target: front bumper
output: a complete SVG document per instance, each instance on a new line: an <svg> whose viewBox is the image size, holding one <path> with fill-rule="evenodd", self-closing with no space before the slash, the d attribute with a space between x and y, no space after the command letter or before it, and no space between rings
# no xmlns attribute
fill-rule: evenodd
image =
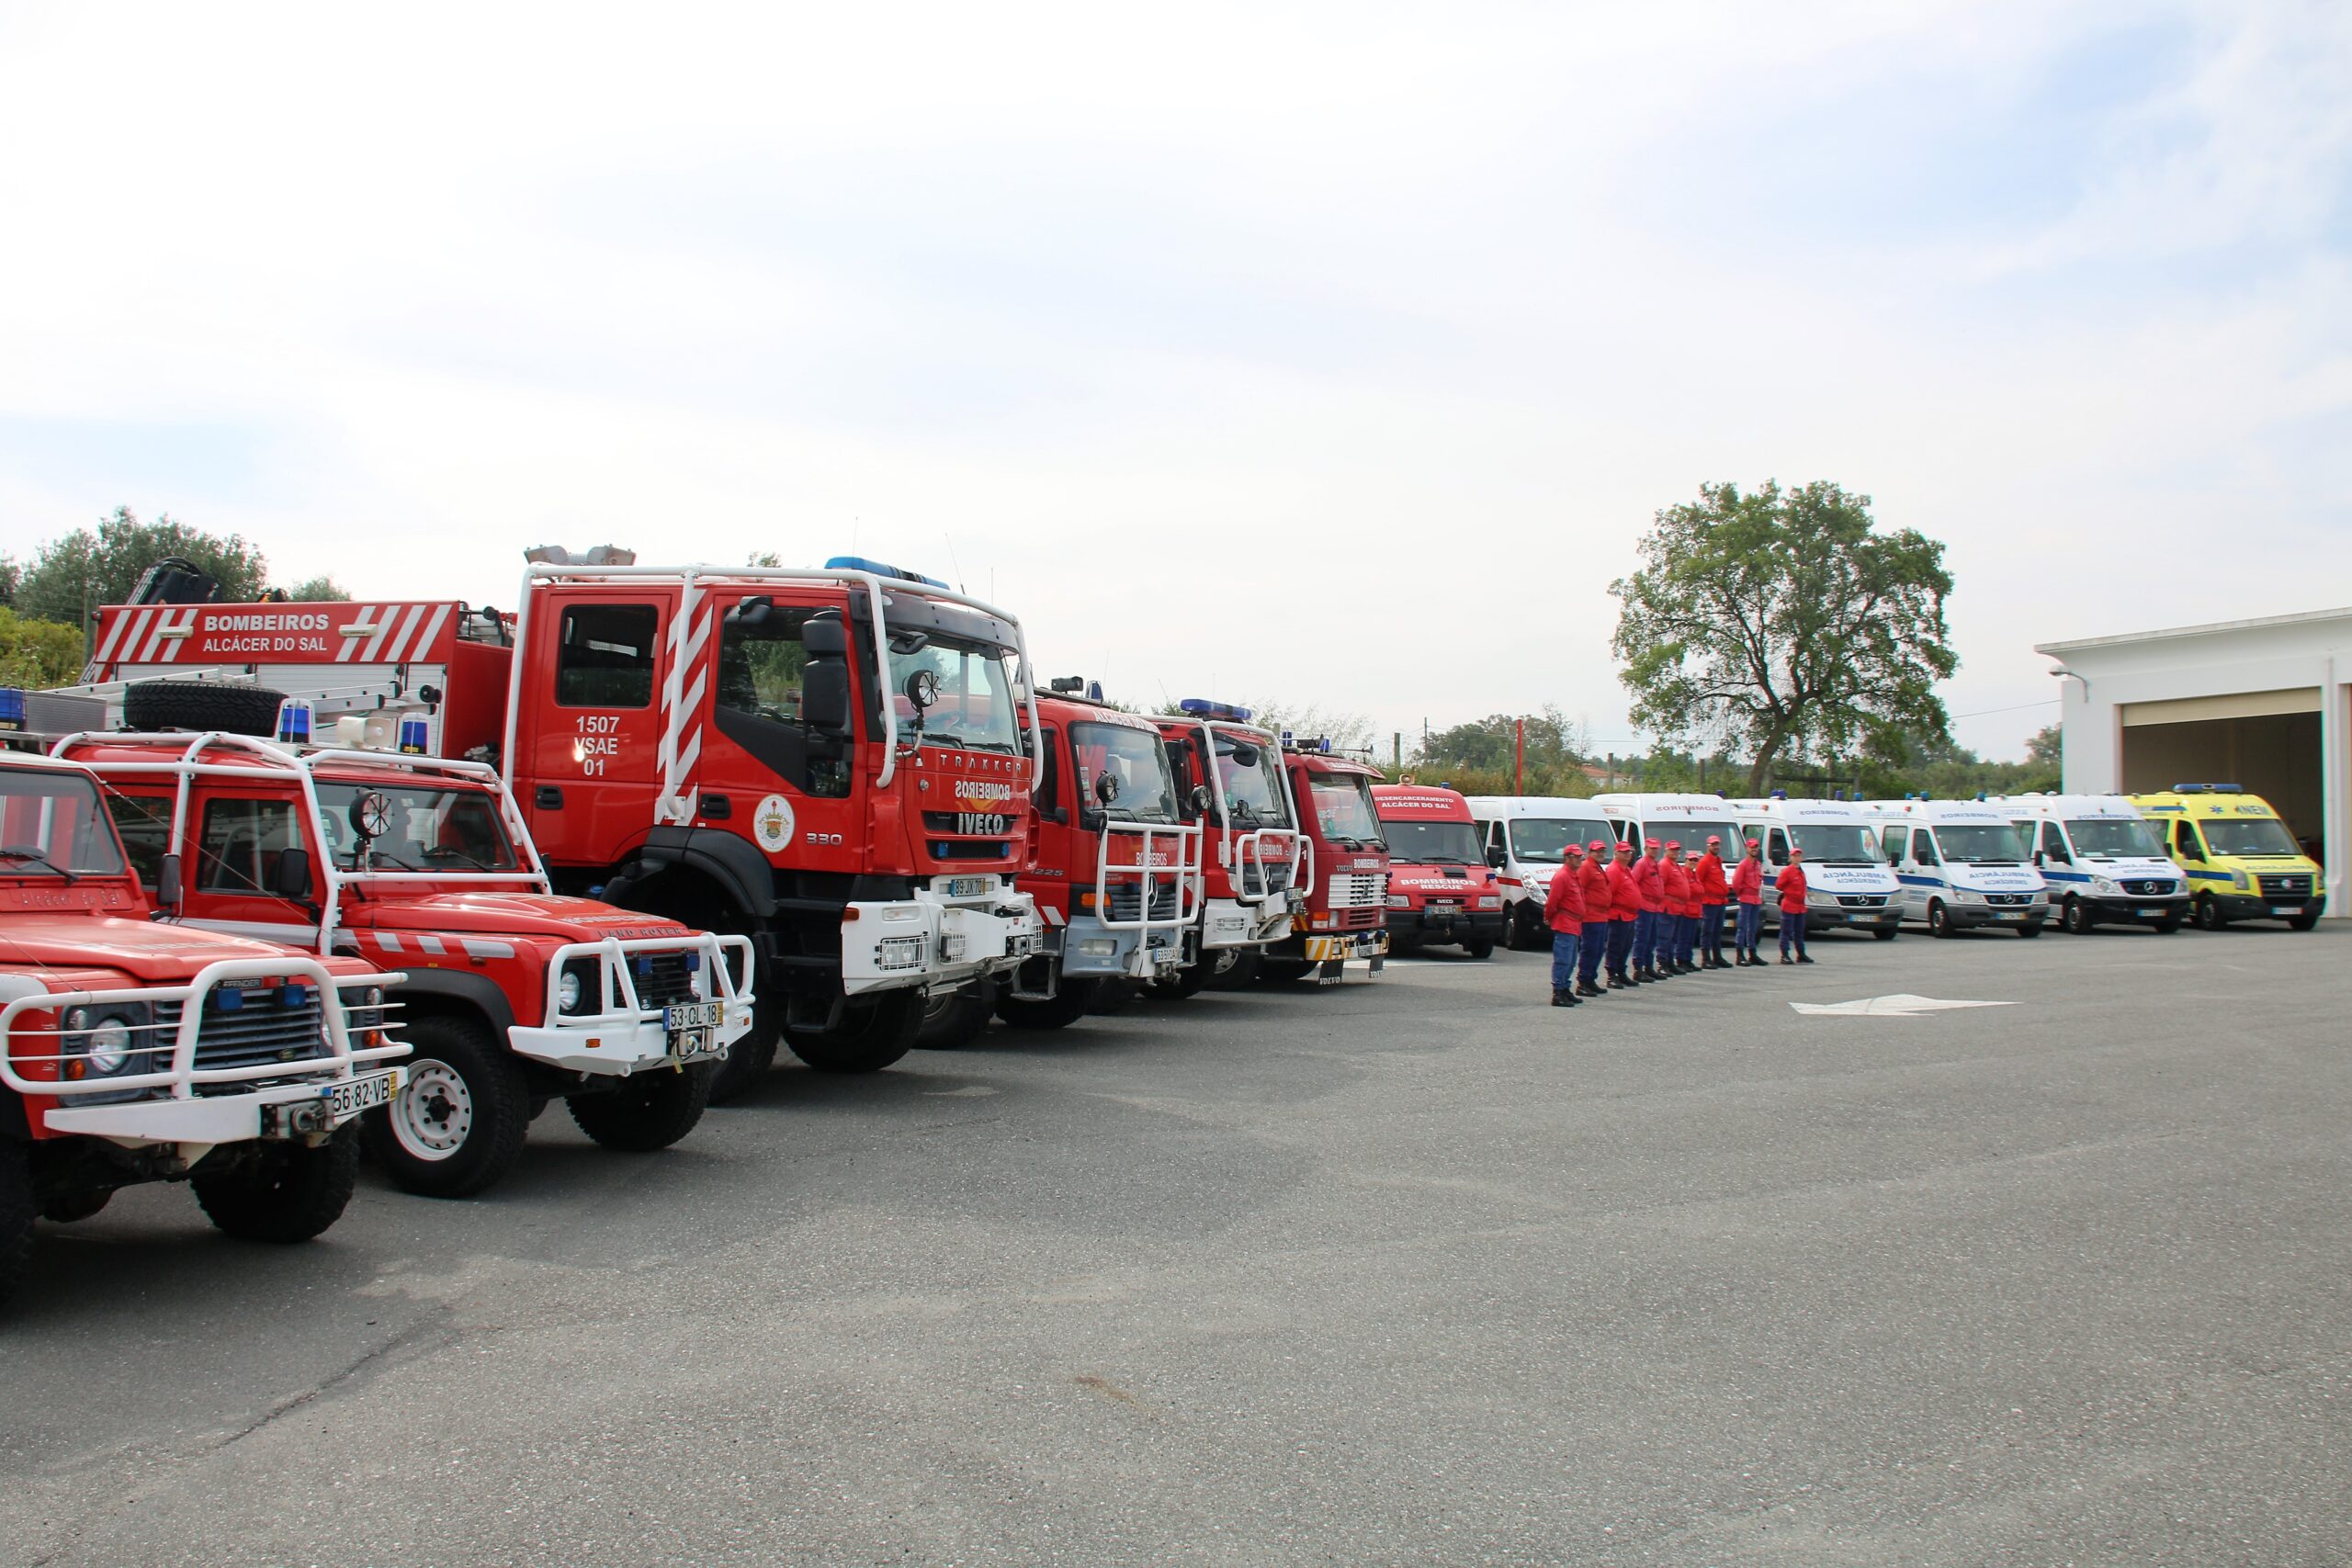
<svg viewBox="0 0 2352 1568"><path fill-rule="evenodd" d="M1058 933L1061 972L1069 976L1114 977L1148 980L1173 975L1184 963L1183 930L1173 926L1156 926L1148 931L1106 929L1094 916L1082 914L1070 919L1067 927Z"/></svg>
<svg viewBox="0 0 2352 1568"><path fill-rule="evenodd" d="M1015 890L1005 877L991 875L978 877L942 877L918 886L910 900L853 902L845 908L842 927L842 976L844 993L851 996L913 987L933 990L949 988L978 977L1008 971L1042 950L1042 929L1032 895ZM942 886L978 881L988 885L985 892L951 897Z"/></svg>
<svg viewBox="0 0 2352 1568"><path fill-rule="evenodd" d="M2274 900L2252 894L2215 892L2208 894L2219 907L2223 916L2230 919L2317 918L2325 910L2324 896L2303 900L2287 899Z"/></svg>
<svg viewBox="0 0 2352 1568"><path fill-rule="evenodd" d="M2190 906L2189 898L2185 896L2138 897L2127 896L2080 897L2080 903L2101 920L2111 923L2179 921L2187 918Z"/></svg>
<svg viewBox="0 0 2352 1568"><path fill-rule="evenodd" d="M1902 910L1899 903L1875 908L1857 908L1842 906L1808 907L1807 923L1808 932L1839 929L1872 931L1895 929L1901 925Z"/></svg>
<svg viewBox="0 0 2352 1568"><path fill-rule="evenodd" d="M1319 963L1383 957L1390 952L1390 935L1385 928L1368 931L1306 934L1297 939L1300 944L1300 955L1311 962Z"/></svg>
<svg viewBox="0 0 2352 1568"><path fill-rule="evenodd" d="M2015 907L1998 907L1954 903L1945 904L1946 919L1954 929L1964 930L1989 927L2007 929L2039 928L2046 923L2052 913L2052 907L2047 904Z"/></svg>
<svg viewBox="0 0 2352 1568"><path fill-rule="evenodd" d="M1422 908L1390 909L1386 916L1386 931L1393 943L1414 942L1444 943L1476 942L1501 942L1506 927L1503 910L1476 910L1463 908Z"/></svg>
<svg viewBox="0 0 2352 1568"><path fill-rule="evenodd" d="M1205 901L1200 945L1205 950L1256 946L1278 940L1289 930L1295 896L1285 892L1261 902L1213 897Z"/></svg>
<svg viewBox="0 0 2352 1568"><path fill-rule="evenodd" d="M565 1071L602 1077L624 1077L646 1070L719 1058L752 1027L755 1017L752 976L755 964L749 939L705 934L694 939L656 938L565 944L550 959L547 974L548 1013L539 1026L514 1025L509 1032L510 1045L518 1055ZM696 993L688 1004L707 1010L701 1021L672 1028L673 1008L642 1003L638 992L635 960L689 953L698 956ZM600 998L607 1007L595 1014L564 1014L559 1010L560 980L568 965L592 960L601 968ZM740 988L733 978L738 970L746 977Z"/></svg>
<svg viewBox="0 0 2352 1568"><path fill-rule="evenodd" d="M325 1101L337 1079L315 1079L272 1085L247 1093L95 1106L55 1106L41 1118L50 1134L96 1136L127 1145L216 1145L288 1135L279 1129L289 1119L284 1110L266 1114L266 1108L300 1109ZM315 1131L329 1132L358 1112L320 1115ZM396 1096L406 1082L406 1066L391 1066L389 1094ZM385 1068L363 1069L352 1077L366 1077Z"/></svg>

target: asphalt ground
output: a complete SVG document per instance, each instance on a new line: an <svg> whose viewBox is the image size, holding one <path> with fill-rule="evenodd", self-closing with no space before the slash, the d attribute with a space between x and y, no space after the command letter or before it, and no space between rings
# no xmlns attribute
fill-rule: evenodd
<svg viewBox="0 0 2352 1568"><path fill-rule="evenodd" d="M1554 1010L1540 957L1407 962L1367 982L1146 1004L1042 1038L1007 1033L853 1081L787 1068L664 1156L607 1155L548 1113L515 1180L473 1202L405 1198L371 1175L348 1216L319 1244L279 1250L220 1238L179 1189L137 1190L85 1224L44 1228L38 1281L1 1324L0 1558L25 1563L2335 1563L2352 1560L2352 1095L2344 1008L2352 931L1819 942L1817 966L1708 975ZM2014 1004L1918 1018L1801 1016L1789 1006L1899 993Z"/></svg>

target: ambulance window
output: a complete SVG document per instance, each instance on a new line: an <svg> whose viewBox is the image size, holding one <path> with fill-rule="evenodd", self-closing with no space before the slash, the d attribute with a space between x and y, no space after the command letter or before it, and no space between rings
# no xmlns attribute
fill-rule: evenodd
<svg viewBox="0 0 2352 1568"><path fill-rule="evenodd" d="M2193 824L2185 819L2175 823L2175 840L2177 852L2183 860L2201 860L2205 858Z"/></svg>
<svg viewBox="0 0 2352 1568"><path fill-rule="evenodd" d="M560 623L555 698L561 706L641 708L651 705L658 613L650 604L582 604L566 607Z"/></svg>
<svg viewBox="0 0 2352 1568"><path fill-rule="evenodd" d="M2041 824L2042 848L2048 859L2060 863L2071 863L2072 858L2063 832L2055 820L2046 820Z"/></svg>
<svg viewBox="0 0 2352 1568"><path fill-rule="evenodd" d="M1940 860L1932 831L1925 828L1917 828L1913 830L1913 859L1920 865L1939 865Z"/></svg>
<svg viewBox="0 0 2352 1568"><path fill-rule="evenodd" d="M1784 828L1776 826L1770 829L1768 840L1770 861L1777 866L1789 864L1789 840Z"/></svg>
<svg viewBox="0 0 2352 1568"><path fill-rule="evenodd" d="M1882 830L1882 841L1884 848L1886 859L1890 865L1899 865L1904 858L1904 848L1907 839L1907 830L1889 829Z"/></svg>
<svg viewBox="0 0 2352 1568"><path fill-rule="evenodd" d="M294 803L286 800L222 798L208 802L203 814L197 886L207 892L234 895L266 895L273 886L278 858L294 842Z"/></svg>
<svg viewBox="0 0 2352 1568"><path fill-rule="evenodd" d="M163 861L167 852L174 803L169 798L137 796L108 793L106 800L130 863L146 887L152 890L160 885Z"/></svg>

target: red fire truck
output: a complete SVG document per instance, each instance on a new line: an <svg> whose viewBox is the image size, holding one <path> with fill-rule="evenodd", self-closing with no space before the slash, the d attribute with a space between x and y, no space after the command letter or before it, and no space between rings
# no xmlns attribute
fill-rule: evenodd
<svg viewBox="0 0 2352 1568"><path fill-rule="evenodd" d="M107 803L135 867L149 885L179 892L158 911L182 924L402 964L408 976L392 990L411 1048L405 1088L365 1123L371 1149L396 1184L412 1192L458 1198L484 1190L514 1167L531 1120L550 1100L563 1099L579 1128L605 1146L643 1153L673 1145L700 1120L718 1059L752 1027L749 940L695 933L673 921L553 892L519 812L494 771L482 763L362 750L311 750L235 736L98 734L65 737L54 752L89 766L110 786Z"/></svg>
<svg viewBox="0 0 2352 1568"><path fill-rule="evenodd" d="M120 1187L186 1179L212 1224L234 1236L279 1242L307 1241L335 1222L355 1189L358 1150L350 1120L400 1092L407 1047L387 1035L385 987L401 980L349 957L302 957L261 942L153 922L93 777L85 769L28 753L0 755L0 1298L24 1281L36 1216L62 1224L96 1214Z"/></svg>
<svg viewBox="0 0 2352 1568"><path fill-rule="evenodd" d="M1459 944L1472 959L1487 959L1504 934L1503 896L1495 871L1488 867L1466 798L1454 790L1407 784L1372 786L1372 797L1391 857L1385 919L1395 949L1404 951L1430 944Z"/></svg>
<svg viewBox="0 0 2352 1568"><path fill-rule="evenodd" d="M1282 761L1307 841L1307 863L1300 886L1306 903L1292 918L1292 936L1269 950L1261 972L1277 981L1315 976L1321 983L1338 983L1348 959L1369 958L1371 973L1378 974L1390 943L1385 922L1389 859L1369 789L1383 775L1368 762L1334 750L1328 739L1298 744L1285 732Z"/></svg>
<svg viewBox="0 0 2352 1568"><path fill-rule="evenodd" d="M1200 822L1204 830L1204 897L1194 945L1196 960L1177 988L1194 991L1204 984L1238 987L1256 978L1268 946L1288 937L1294 911L1306 908L1305 896L1297 890L1307 856L1275 736L1251 725L1250 709L1191 697L1177 705L1182 713L1157 720L1174 768L1178 797L1187 819Z"/></svg>
<svg viewBox="0 0 2352 1568"><path fill-rule="evenodd" d="M492 760L511 785L555 886L752 942L756 958L756 1021L720 1070L715 1100L763 1073L780 1040L820 1070L863 1073L890 1065L911 1045L928 994L1010 971L1041 947L1034 900L1014 886L1037 767L1035 704L1017 704L1007 667L1023 650L1013 617L916 574L851 557L820 569L637 566L629 551L534 550L513 617L449 602L283 604L161 604L104 611L87 692L119 698L132 727L141 723L141 682L204 671L220 704L238 680L312 702L320 739L345 745L352 726L378 725L423 754Z"/></svg>

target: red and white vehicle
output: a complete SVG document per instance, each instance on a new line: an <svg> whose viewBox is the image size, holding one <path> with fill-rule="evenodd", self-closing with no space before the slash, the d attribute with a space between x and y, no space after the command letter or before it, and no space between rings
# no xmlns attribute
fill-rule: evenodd
<svg viewBox="0 0 2352 1568"><path fill-rule="evenodd" d="M65 737L54 752L89 767L110 786L107 804L136 868L152 886L178 893L158 911L180 924L401 964L408 972L393 991L412 1049L404 1089L367 1122L370 1147L395 1182L409 1191L453 1198L481 1192L513 1168L537 1109L560 1097L582 1132L610 1148L651 1152L682 1139L702 1116L718 1061L753 1026L750 942L694 931L673 921L554 893L522 818L494 771L482 763L358 750L307 750L235 735L103 733Z"/></svg>
<svg viewBox="0 0 2352 1568"><path fill-rule="evenodd" d="M1299 888L1310 865L1308 840L1300 831L1279 745L1273 734L1250 725L1250 709L1189 697L1178 705L1182 714L1156 720L1169 750L1183 815L1204 828L1204 893L1193 964L1182 986L1240 987L1256 978L1268 946L1289 936L1293 913L1306 907Z"/></svg>
<svg viewBox="0 0 2352 1568"><path fill-rule="evenodd" d="M1332 750L1327 741L1295 746L1285 735L1282 761L1307 841L1307 865L1300 885L1305 905L1292 916L1292 935L1267 952L1261 972L1273 979L1298 979L1312 974L1322 983L1338 983L1348 959L1368 959L1371 973L1378 974L1390 946L1385 919L1390 860L1369 791L1383 775L1370 764Z"/></svg>
<svg viewBox="0 0 2352 1568"><path fill-rule="evenodd" d="M101 614L90 692L119 697L137 726L144 680L200 672L207 682L244 682L311 701L321 737L373 723L429 755L489 759L509 783L555 886L752 942L757 1021L720 1070L719 1093L764 1072L780 1039L814 1067L848 1073L886 1067L910 1047L929 995L1010 971L1041 946L1035 901L1015 887L1037 767L1035 705L1017 703L1009 668L1023 653L1019 623L993 607L888 566L842 557L821 570L637 566L628 552L604 549L576 560L561 550L534 550L513 617L449 602L114 607Z"/></svg>
<svg viewBox="0 0 2352 1568"><path fill-rule="evenodd" d="M1385 920L1394 950L1401 953L1430 944L1459 944L1472 959L1487 959L1504 934L1503 897L1495 871L1487 865L1479 830L1465 797L1453 789L1404 784L1374 784L1370 791L1390 856Z"/></svg>
<svg viewBox="0 0 2352 1568"><path fill-rule="evenodd" d="M122 1186L186 1179L214 1225L236 1236L281 1242L309 1240L339 1218L355 1187L358 1149L350 1120L400 1092L407 1047L387 1035L385 987L401 980L350 957L301 957L265 942L153 922L91 773L71 764L16 751L0 756L0 1297L24 1280L35 1216L65 1223L96 1214Z"/></svg>

